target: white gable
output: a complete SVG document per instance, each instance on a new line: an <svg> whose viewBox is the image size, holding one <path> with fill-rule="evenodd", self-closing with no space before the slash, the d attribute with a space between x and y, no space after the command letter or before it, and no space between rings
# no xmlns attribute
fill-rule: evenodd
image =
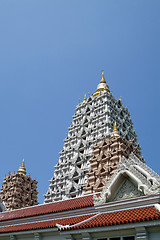
<svg viewBox="0 0 160 240"><path fill-rule="evenodd" d="M144 196L158 194L160 193L160 176L154 172L154 171L141 161L140 161L132 152L130 156L127 160L124 156L121 162L118 166L117 169L113 175L104 187L102 192L100 196L98 197L94 196L94 201L95 205L102 204L111 201L116 201Z"/></svg>
<svg viewBox="0 0 160 240"><path fill-rule="evenodd" d="M114 192L112 199L111 197L111 201L117 201L125 199L133 198L142 196L145 195L141 192L143 191L139 191L137 186L127 178L126 178L115 193Z"/></svg>

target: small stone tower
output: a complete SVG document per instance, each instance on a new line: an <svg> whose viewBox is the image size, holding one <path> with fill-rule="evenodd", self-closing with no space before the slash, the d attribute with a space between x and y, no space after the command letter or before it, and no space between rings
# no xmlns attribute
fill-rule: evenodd
<svg viewBox="0 0 160 240"><path fill-rule="evenodd" d="M97 192L101 192L104 186L113 174L122 158L122 156L128 158L132 151L138 158L142 158L140 156L140 152L137 146L136 148L133 144L133 140L128 141L121 137L120 136L118 132L116 121L115 120L113 131L109 139L108 139L104 137L103 141L97 144L93 147L93 155L91 159L90 160L90 170L88 174L88 181L86 187L84 187L85 193L85 194L89 194Z"/></svg>
<svg viewBox="0 0 160 240"><path fill-rule="evenodd" d="M1 198L4 203L7 210L12 210L26 207L36 205L38 204L37 199L37 182L35 179L31 179L30 175L26 175L26 169L24 163L24 158L22 162L22 163L17 173L12 174L11 171L8 176L5 177L1 188L0 195Z"/></svg>

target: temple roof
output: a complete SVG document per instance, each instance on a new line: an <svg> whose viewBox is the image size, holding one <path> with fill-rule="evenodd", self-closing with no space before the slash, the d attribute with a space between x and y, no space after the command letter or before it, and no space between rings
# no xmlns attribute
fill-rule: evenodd
<svg viewBox="0 0 160 240"><path fill-rule="evenodd" d="M63 230L71 230L89 228L100 227L116 225L124 224L129 223L143 222L145 221L156 220L160 219L160 213L158 209L157 209L153 206L149 207L141 208L127 210L116 212L107 213L101 214L96 214L94 218L92 217L86 221L79 224L74 225L72 226L68 226L61 229Z"/></svg>
<svg viewBox="0 0 160 240"><path fill-rule="evenodd" d="M102 213L83 215L78 216L74 217L68 217L62 218L45 221L35 222L23 224L19 224L2 227L0 227L0 233L15 232L16 232L41 229L56 228L63 231L66 230L71 230L88 228L101 227L109 226L126 224L129 223L146 222L152 220L156 220L160 219L160 211L154 206L149 206L151 207L137 208L128 210L120 211L116 211L108 213Z"/></svg>
<svg viewBox="0 0 160 240"><path fill-rule="evenodd" d="M39 205L40 206L34 206L16 210L0 213L0 222L10 220L29 217L42 215L46 214L62 212L76 209L80 209L94 206L93 199L93 195L88 195L88 196L71 199L66 200L52 203Z"/></svg>

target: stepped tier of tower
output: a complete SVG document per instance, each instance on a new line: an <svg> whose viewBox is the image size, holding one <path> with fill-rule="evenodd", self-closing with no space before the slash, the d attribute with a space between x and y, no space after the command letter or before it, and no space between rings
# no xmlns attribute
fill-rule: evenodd
<svg viewBox="0 0 160 240"><path fill-rule="evenodd" d="M121 137L127 140L133 139L134 145L138 145L137 143L136 134L133 128L133 124L129 113L128 108L123 106L121 99L116 100L110 91L108 86L105 80L103 72L102 74L102 78L99 84L95 93L87 98L84 98L83 102L79 103L76 109L71 126L69 128L68 135L64 141L64 145L62 150L60 153L60 157L55 167L55 171L53 176L50 182L49 188L45 195L45 203L53 202L58 200L71 198L81 196L85 193L83 188L87 185L87 173L89 172L90 164L89 159L91 158L93 146L98 142L102 141L103 137L109 138L112 132L114 123L116 120L117 124L119 133Z"/></svg>
<svg viewBox="0 0 160 240"><path fill-rule="evenodd" d="M114 173L123 156L126 158L129 158L130 154L133 153L138 157L140 158L140 153L136 146L134 148L132 140L127 141L127 140L121 138L118 132L118 130L115 122L114 128L110 138L109 139L104 137L103 141L97 144L93 147L93 154L90 160L90 170L88 174L88 179L86 187L84 187L85 193L85 194L89 194L99 192L101 192L103 188Z"/></svg>
<svg viewBox="0 0 160 240"><path fill-rule="evenodd" d="M37 199L37 182L35 179L31 179L30 175L26 175L26 171L24 165L24 159L22 163L22 164L17 173L11 174L13 173L9 173L9 175L5 177L1 188L0 195L1 198L7 210L12 210L26 207L36 205L38 204Z"/></svg>

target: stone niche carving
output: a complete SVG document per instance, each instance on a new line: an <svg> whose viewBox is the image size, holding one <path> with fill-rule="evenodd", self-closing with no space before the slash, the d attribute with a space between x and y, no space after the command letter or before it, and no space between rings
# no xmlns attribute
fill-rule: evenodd
<svg viewBox="0 0 160 240"><path fill-rule="evenodd" d="M120 200L133 198L143 196L144 194L140 191L138 189L136 185L132 183L129 179L125 179L122 184L117 191L114 196L111 200L112 201L116 201Z"/></svg>

